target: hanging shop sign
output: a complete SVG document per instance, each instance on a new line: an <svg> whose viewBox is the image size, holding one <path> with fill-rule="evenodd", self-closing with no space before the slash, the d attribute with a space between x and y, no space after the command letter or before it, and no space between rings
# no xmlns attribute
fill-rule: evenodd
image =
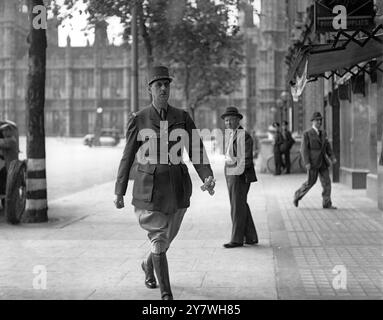
<svg viewBox="0 0 383 320"><path fill-rule="evenodd" d="M374 27L374 19L375 15L374 6L374 0L367 0L363 1L357 0L315 0L315 29L317 33L326 32L332 32L358 30L362 29L366 30Z"/></svg>

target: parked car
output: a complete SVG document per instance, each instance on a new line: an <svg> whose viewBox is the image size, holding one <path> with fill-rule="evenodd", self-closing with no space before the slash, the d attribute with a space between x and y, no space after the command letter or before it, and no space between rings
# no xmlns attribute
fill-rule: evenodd
<svg viewBox="0 0 383 320"><path fill-rule="evenodd" d="M9 149L0 149L0 212L4 211L7 223L18 224L21 220L23 214L25 210L26 200L26 160L20 161L17 156L15 157L11 154L6 155ZM19 138L17 125L13 122L6 120L4 121L0 120L0 138L4 138L3 132L5 124L7 129L11 129L11 135L15 137L17 141L16 150L16 155L18 152L18 142ZM7 166L7 161L10 161Z"/></svg>
<svg viewBox="0 0 383 320"><path fill-rule="evenodd" d="M101 129L101 132L99 138L97 139L95 134L87 134L83 139L83 141L84 145L88 145L89 147L96 146L114 146L118 145L121 139L121 133L119 129L103 128L105 129Z"/></svg>

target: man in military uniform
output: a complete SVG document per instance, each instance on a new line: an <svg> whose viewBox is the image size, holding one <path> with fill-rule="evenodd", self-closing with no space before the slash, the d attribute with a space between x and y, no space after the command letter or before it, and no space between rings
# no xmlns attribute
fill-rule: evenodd
<svg viewBox="0 0 383 320"><path fill-rule="evenodd" d="M325 132L321 130L323 116L318 112L314 112L311 120L312 122L312 128L304 132L301 147L301 153L308 173L307 180L295 193L293 202L296 207L298 207L300 201L315 184L319 176L323 189L322 196L323 200L322 205L324 209L338 209L332 205L331 196L331 182L329 174L329 168L332 162L334 165L337 161L328 140Z"/></svg>
<svg viewBox="0 0 383 320"><path fill-rule="evenodd" d="M149 288L156 288L156 283L153 267L157 276L163 300L172 300L173 296L171 291L166 253L172 241L178 232L185 213L190 204L190 199L192 192L192 185L187 166L181 161L184 148L188 151L189 156L198 174L208 191L212 192L215 185L212 171L200 138L192 140L193 132L196 128L194 122L186 111L172 107L168 103L171 79L167 67L159 66L151 69L149 73L149 92L152 98L152 104L133 115L129 121L126 136L126 144L122 159L120 163L115 190L116 197L115 202L117 208L124 208L123 196L126 192L130 170L137 154L137 170L134 174L133 197L132 201L140 226L148 232L148 237L151 243L151 252L146 260L141 264L145 274L145 285ZM180 140L171 138L176 131L186 133ZM175 157L173 152L176 145L180 147Z"/></svg>

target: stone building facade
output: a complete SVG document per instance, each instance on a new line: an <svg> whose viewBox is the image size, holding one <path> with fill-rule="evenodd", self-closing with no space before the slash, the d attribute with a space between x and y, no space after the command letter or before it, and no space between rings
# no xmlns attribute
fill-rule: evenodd
<svg viewBox="0 0 383 320"><path fill-rule="evenodd" d="M288 21L285 1L275 0L262 0L261 5L259 42L257 50L257 79L258 83L256 87L257 93L257 113L256 126L258 132L266 132L269 125L276 121L281 121L284 117L280 115L278 101L280 101L282 92L286 91L286 80L287 70L284 62L288 47L288 30L287 25Z"/></svg>
<svg viewBox="0 0 383 320"><path fill-rule="evenodd" d="M95 42L85 47L72 47L69 36L65 47L58 47L58 32L56 20L49 20L47 34L48 41L47 58L45 116L46 134L54 136L82 136L94 130L96 119L96 111L100 106L103 110L102 117L103 127L116 128L123 131L130 111L130 78L131 72L130 49L128 45L116 46L110 44L107 35L107 24L101 23L95 27ZM27 69L27 48L26 39L28 31L27 15L23 13L16 0L0 0L0 119L8 119L18 123L21 135L25 134L25 92ZM212 98L195 113L198 127L211 129L222 126L221 114L228 105L236 105L245 116L244 123L251 129L256 118L256 62L258 29L254 24L252 18L252 7L244 0L241 15L241 24L245 39L246 62L243 67L243 78L237 91L229 96ZM146 69L139 72L139 104L142 108L150 102L146 84ZM169 102L178 107L185 108L181 92L173 88Z"/></svg>
<svg viewBox="0 0 383 320"><path fill-rule="evenodd" d="M325 128L328 133L339 163L332 168L334 181L343 183L354 189L366 189L366 195L377 202L379 208L383 209L383 166L378 162L382 156L383 122L383 72L378 71L372 75L363 72L355 76L349 74L341 78L337 76L328 80L321 78L307 84L298 102L294 103L294 108L297 112L294 121L294 127L300 129L310 126L310 117L314 111L320 111L325 117ZM300 47L311 43L322 44L333 41L334 34L324 34L318 35L313 28L313 0L287 0L290 20L289 26L290 32L293 35L287 58L291 59L296 51ZM375 0L375 6L378 11L374 21L376 25L382 24L383 0ZM376 63L380 63L383 59L383 51L381 56L375 59ZM366 35L360 33L360 38ZM383 34L382 29L378 34ZM342 59L341 54L338 59Z"/></svg>

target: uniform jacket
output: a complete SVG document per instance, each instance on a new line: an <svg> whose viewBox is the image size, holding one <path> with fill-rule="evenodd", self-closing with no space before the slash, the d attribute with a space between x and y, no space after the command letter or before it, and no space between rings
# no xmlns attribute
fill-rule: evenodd
<svg viewBox="0 0 383 320"><path fill-rule="evenodd" d="M152 211L160 211L164 213L172 213L182 208L190 207L190 199L192 192L192 184L187 167L183 162L175 164L169 160L169 152L178 142L166 139L164 135L171 134L173 130L184 129L188 134L188 139L182 139L179 145L186 146L190 158L200 178L204 183L205 177L214 176L206 156L206 152L198 135L198 150L192 146L192 130L196 128L194 122L186 111L169 106L167 112L168 130L160 130L160 116L153 106L148 106L133 115L129 121L126 136L126 144L119 167L115 190L115 195L125 195L128 183L130 171L137 154L142 154L142 149L145 156L154 155L155 159L151 159L145 164L137 159L137 171L133 173L134 179L132 204L137 208ZM149 153L148 149L144 147L144 143L158 149L153 152ZM178 151L177 155L182 156L182 151ZM164 149L160 144L167 143ZM143 128L146 132L144 137L142 133ZM201 160L205 155L205 163ZM162 142L159 134L163 135Z"/></svg>
<svg viewBox="0 0 383 320"><path fill-rule="evenodd" d="M335 158L330 144L327 138L326 132L322 130L322 137L321 139L314 129L312 128L304 132L301 147L301 152L305 165L310 164L312 169L319 169L322 165L328 167L330 166L330 162L327 157L334 159Z"/></svg>
<svg viewBox="0 0 383 320"><path fill-rule="evenodd" d="M7 171L11 162L11 161L19 159L18 158L18 145L17 141L15 137L10 137L8 138L0 138L0 155L4 158L5 164Z"/></svg>
<svg viewBox="0 0 383 320"><path fill-rule="evenodd" d="M244 155L245 159L244 160L245 164L244 167L244 171L238 176L244 177L246 183L250 183L258 181L257 179L254 167L253 154L253 140L250 134L245 130L245 150ZM232 157L235 159L238 154L238 145L241 145L237 141L237 132L236 130L233 139ZM230 165L226 164L226 167L236 167L241 159L237 159L235 163ZM243 127L240 126L238 129L243 130ZM226 150L228 146L227 144Z"/></svg>

